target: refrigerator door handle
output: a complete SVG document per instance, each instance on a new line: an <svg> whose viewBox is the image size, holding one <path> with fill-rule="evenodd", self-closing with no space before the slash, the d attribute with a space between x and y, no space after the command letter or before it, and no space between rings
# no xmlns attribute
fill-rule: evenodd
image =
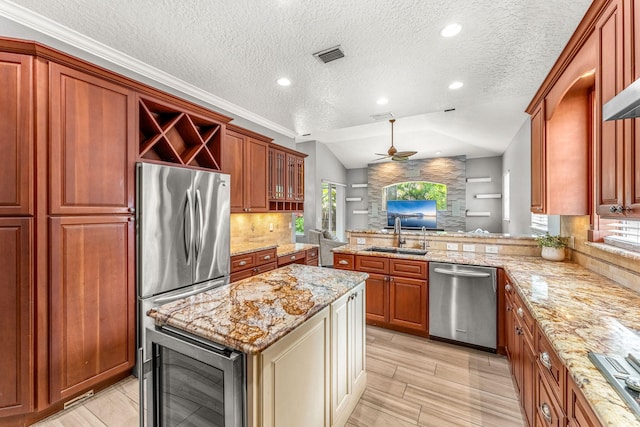
<svg viewBox="0 0 640 427"><path fill-rule="evenodd" d="M200 257L203 241L203 216L201 194L199 188L196 191L196 213L198 216L197 222L198 228L196 239L195 251L195 258L197 264L201 258Z"/></svg>
<svg viewBox="0 0 640 427"><path fill-rule="evenodd" d="M184 211L184 238L185 248L187 256L187 264L191 264L191 252L193 244L193 210L192 206L193 204L190 190L187 190L186 195L186 201Z"/></svg>

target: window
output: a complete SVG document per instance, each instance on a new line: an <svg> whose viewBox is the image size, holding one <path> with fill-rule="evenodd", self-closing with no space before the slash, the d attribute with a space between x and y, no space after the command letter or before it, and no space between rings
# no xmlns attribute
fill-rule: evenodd
<svg viewBox="0 0 640 427"><path fill-rule="evenodd" d="M548 227L548 217L547 215L531 213L531 228L533 232L539 232L543 233L548 232L549 228Z"/></svg>
<svg viewBox="0 0 640 427"><path fill-rule="evenodd" d="M418 181L414 182L410 182L396 183L382 188L382 210L386 210L387 200L435 200L437 210L447 210L447 186L443 184L423 181Z"/></svg>
<svg viewBox="0 0 640 427"><path fill-rule="evenodd" d="M293 216L294 216L295 230L296 235L304 235L304 215L301 213L294 213Z"/></svg>
<svg viewBox="0 0 640 427"><path fill-rule="evenodd" d="M618 221L608 224L610 230L613 234L604 238L605 243L615 246L634 251L640 252L640 221L632 221L625 220L621 221Z"/></svg>
<svg viewBox="0 0 640 427"><path fill-rule="evenodd" d="M345 185L328 182L322 182L322 229L328 230L342 240L344 240L345 216Z"/></svg>

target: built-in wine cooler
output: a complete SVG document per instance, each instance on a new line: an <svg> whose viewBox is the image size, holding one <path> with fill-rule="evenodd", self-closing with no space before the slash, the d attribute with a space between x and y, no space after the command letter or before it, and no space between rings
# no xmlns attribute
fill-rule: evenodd
<svg viewBox="0 0 640 427"><path fill-rule="evenodd" d="M148 328L146 336L151 366L148 367L145 377L147 384L146 397L147 405L146 418L141 421L149 427L190 426L242 427L246 425L245 414L246 389L245 384L245 354L213 343L171 327L164 327L153 330Z"/></svg>

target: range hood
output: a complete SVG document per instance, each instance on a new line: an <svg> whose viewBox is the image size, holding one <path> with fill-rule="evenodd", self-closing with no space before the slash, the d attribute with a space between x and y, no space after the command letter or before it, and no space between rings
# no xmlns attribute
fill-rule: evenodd
<svg viewBox="0 0 640 427"><path fill-rule="evenodd" d="M640 117L640 79L638 79L606 103L603 106L603 120L606 121Z"/></svg>

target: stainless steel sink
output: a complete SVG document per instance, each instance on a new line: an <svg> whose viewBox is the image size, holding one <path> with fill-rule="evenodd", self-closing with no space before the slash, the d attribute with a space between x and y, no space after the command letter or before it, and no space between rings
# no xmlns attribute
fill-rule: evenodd
<svg viewBox="0 0 640 427"><path fill-rule="evenodd" d="M386 247L372 247L364 250L370 252L391 253L411 255L424 255L429 251L421 249L400 248Z"/></svg>

